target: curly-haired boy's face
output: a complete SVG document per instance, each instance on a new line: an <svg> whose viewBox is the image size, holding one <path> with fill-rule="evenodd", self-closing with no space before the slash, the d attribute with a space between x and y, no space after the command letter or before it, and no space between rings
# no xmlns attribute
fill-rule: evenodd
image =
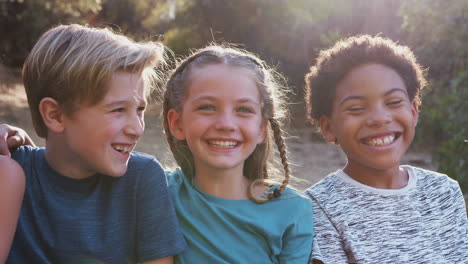
<svg viewBox="0 0 468 264"><path fill-rule="evenodd" d="M391 170L398 170L400 161L413 139L418 116L417 104L410 101L405 84L399 74L391 68L380 64L365 64L352 70L338 83L332 108L332 113L330 117L321 117L320 122L321 130L327 140L333 142L337 141L347 156L348 160L345 170L350 176L371 174Z"/></svg>

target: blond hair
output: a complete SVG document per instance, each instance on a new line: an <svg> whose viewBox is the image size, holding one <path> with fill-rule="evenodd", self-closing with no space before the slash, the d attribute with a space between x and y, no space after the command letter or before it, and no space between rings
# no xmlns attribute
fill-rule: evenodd
<svg viewBox="0 0 468 264"><path fill-rule="evenodd" d="M280 187L261 198L252 195L252 188L250 188L250 196L252 200L261 203L279 197L289 181L289 168L286 153L286 147L282 136L281 121L285 116L285 103L283 99L283 91L278 84L278 74L266 66L264 62L249 52L238 49L216 45L211 45L193 53L180 63L171 74L166 84L164 96L163 109L164 128L168 143L176 161L180 166L186 177L192 178L195 172L193 156L185 140L177 140L170 132L167 114L172 109L181 113L185 96L190 85L190 79L193 69L200 68L207 65L225 65L243 69L253 74L259 92L262 108L262 118L270 124L265 141L257 146L253 152L246 160L244 166L244 176L252 182L252 186L269 178L268 171L268 160L271 155L272 134L278 149L284 172L284 179Z"/></svg>
<svg viewBox="0 0 468 264"><path fill-rule="evenodd" d="M103 99L109 88L110 80L115 72L120 71L140 74L144 82L146 95L148 95L157 78L157 74L154 68L157 64L163 61L163 45L153 42L137 43L107 28L96 28L74 24L54 27L43 34L36 43L26 60L23 69L23 79L34 126L37 133L40 137L47 137L47 129L41 117L39 110L39 104L44 97L51 97L58 102L67 115L71 115L81 107L94 105Z"/></svg>

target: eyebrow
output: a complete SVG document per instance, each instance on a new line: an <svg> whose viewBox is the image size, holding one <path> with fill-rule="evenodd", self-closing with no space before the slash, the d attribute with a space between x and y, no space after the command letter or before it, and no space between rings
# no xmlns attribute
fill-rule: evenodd
<svg viewBox="0 0 468 264"><path fill-rule="evenodd" d="M108 103L103 106L106 108L113 108L119 106L125 105L129 103L128 102L127 100L118 100L120 101L115 101ZM138 104L147 104L146 100L142 99L139 99L138 102Z"/></svg>
<svg viewBox="0 0 468 264"><path fill-rule="evenodd" d="M340 106L346 102L346 101L353 100L360 100L365 99L365 96L361 96L351 95L353 96L348 96L343 99L339 104ZM404 94L408 96L406 89L400 88L393 88L388 91L384 93L384 96L388 96L389 95L396 92L403 92Z"/></svg>
<svg viewBox="0 0 468 264"><path fill-rule="evenodd" d="M208 95L202 95L200 96L195 98L194 101L208 100L212 101L216 101L217 99L216 97ZM252 103L258 105L260 105L260 103L255 100L254 100L250 98L246 97L247 98L242 98L238 100L237 101L237 102L242 103Z"/></svg>

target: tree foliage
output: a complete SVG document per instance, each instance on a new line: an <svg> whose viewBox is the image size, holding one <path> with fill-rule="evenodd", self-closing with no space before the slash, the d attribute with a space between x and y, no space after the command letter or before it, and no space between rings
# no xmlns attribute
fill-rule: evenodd
<svg viewBox="0 0 468 264"><path fill-rule="evenodd" d="M158 39L160 35L164 35L164 41L176 54L181 55L210 42L228 42L237 44L259 55L271 65L276 66L296 89L297 98L293 98L290 102L298 102L297 113L292 116L303 116L302 97L303 77L309 66L314 63L318 52L331 45L340 38L363 33L374 35L379 34L409 45L428 69L429 86L424 93L417 138L419 142L430 142L434 147L434 159L440 170L459 180L468 193L468 177L467 148L468 122L466 118L468 97L467 92L468 71L466 67L468 54L468 0L246 0L74 0L0 0L0 63L16 67L20 66L38 36L49 28L60 23L87 23L98 26L110 26L136 39Z"/></svg>
<svg viewBox="0 0 468 264"><path fill-rule="evenodd" d="M404 18L403 28L408 32L408 41L415 50L422 63L428 67L429 88L424 93L418 132L418 142L429 142L434 148L433 158L440 171L459 181L465 193L468 193L468 115L468 70L466 66L468 59L468 1L461 0L406 0L401 9L401 13Z"/></svg>
<svg viewBox="0 0 468 264"><path fill-rule="evenodd" d="M98 13L101 8L101 4L99 0L78 0L74 1L62 0L0 0L0 33L2 37L0 39L0 63L12 66L20 66L36 40L42 33L52 26L61 23L83 23L88 15Z"/></svg>

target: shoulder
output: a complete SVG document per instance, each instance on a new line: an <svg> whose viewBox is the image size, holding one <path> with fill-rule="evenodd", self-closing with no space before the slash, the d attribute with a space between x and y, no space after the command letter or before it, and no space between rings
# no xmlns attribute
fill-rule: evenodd
<svg viewBox="0 0 468 264"><path fill-rule="evenodd" d="M36 173L46 170L43 165L45 164L45 149L43 148L28 146L21 146L11 151L11 158L15 160L23 170L23 171L27 178L39 175Z"/></svg>
<svg viewBox="0 0 468 264"><path fill-rule="evenodd" d="M0 184L2 187L6 187L10 188L16 186L24 186L25 182L25 177L24 172L20 165L14 160L11 158L4 156L0 155Z"/></svg>
<svg viewBox="0 0 468 264"><path fill-rule="evenodd" d="M295 215L312 215L312 206L310 198L303 193L293 188L288 187L284 189L284 190L280 197L274 200L268 202L275 206L275 208L281 208L282 211L286 212L290 211ZM277 187L272 187L275 188Z"/></svg>
<svg viewBox="0 0 468 264"><path fill-rule="evenodd" d="M182 184L185 178L184 174L183 173L179 168L172 170L165 170L165 174L168 184L169 188L178 186Z"/></svg>
<svg viewBox="0 0 468 264"><path fill-rule="evenodd" d="M145 174L149 171L153 172L157 170L158 174L164 175L164 172L162 166L159 162L154 156L143 153L137 152L132 152L131 155L128 165L127 175L128 174Z"/></svg>
<svg viewBox="0 0 468 264"><path fill-rule="evenodd" d="M44 155L45 151L45 149L44 148L34 147L27 145L25 146L21 146L15 149L11 152L12 154L12 158L18 162L20 163L23 161L30 160L28 159L33 159L39 155Z"/></svg>
<svg viewBox="0 0 468 264"><path fill-rule="evenodd" d="M423 200L434 208L438 208L443 209L447 207L456 206L457 203L464 203L463 196L458 182L444 174L416 167L404 166L407 170L411 171L417 179L416 188L417 193L420 198L419 200Z"/></svg>
<svg viewBox="0 0 468 264"><path fill-rule="evenodd" d="M349 187L342 181L339 178L336 174L335 172L328 175L324 178L303 192L313 200L326 201L331 198L330 194L333 193L335 197Z"/></svg>
<svg viewBox="0 0 468 264"><path fill-rule="evenodd" d="M295 203L304 204L310 204L310 198L306 195L300 191L290 187L286 187L281 196L280 195L280 199L290 199L294 200Z"/></svg>
<svg viewBox="0 0 468 264"><path fill-rule="evenodd" d="M452 179L448 176L444 174L437 172L416 167L410 166L405 166L403 167L412 173L416 177L418 189L425 192L434 192L447 191L459 189L459 185L458 182Z"/></svg>
<svg viewBox="0 0 468 264"><path fill-rule="evenodd" d="M129 168L136 169L152 164L157 164L160 166L161 166L154 156L144 153L134 151L134 152L131 153L131 156L129 162Z"/></svg>
<svg viewBox="0 0 468 264"><path fill-rule="evenodd" d="M128 169L124 176L120 177L131 181L145 189L150 186L153 188L157 186L167 185L165 176L163 168L154 156L143 153L137 152L132 152L128 165Z"/></svg>
<svg viewBox="0 0 468 264"><path fill-rule="evenodd" d="M6 156L0 155L0 165L1 171L0 169L0 174L2 177L6 177L10 175L11 174L16 174L18 173L23 174L23 171L20 165L14 160L13 159Z"/></svg>

